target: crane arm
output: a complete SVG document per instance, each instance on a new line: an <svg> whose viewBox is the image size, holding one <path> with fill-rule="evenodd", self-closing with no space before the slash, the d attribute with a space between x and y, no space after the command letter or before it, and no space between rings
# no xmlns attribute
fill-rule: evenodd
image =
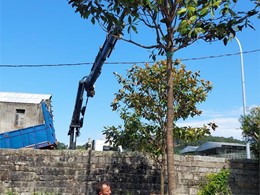
<svg viewBox="0 0 260 195"><path fill-rule="evenodd" d="M87 104L88 97L93 97L95 93L94 90L94 85L97 79L101 73L102 67L105 61L110 55L115 45L119 35L120 30L115 27L112 27L112 28L108 34L105 41L103 45L100 49L97 56L96 57L92 67L89 75L80 80L79 83L76 99L73 113L71 123L69 129L68 135L70 136L70 144L69 148L71 149L75 149L76 145L76 137L79 136L80 130L80 129L83 125L84 116L86 108L86 105L82 107L84 97L84 93L86 90L87 94L87 98L86 103Z"/></svg>

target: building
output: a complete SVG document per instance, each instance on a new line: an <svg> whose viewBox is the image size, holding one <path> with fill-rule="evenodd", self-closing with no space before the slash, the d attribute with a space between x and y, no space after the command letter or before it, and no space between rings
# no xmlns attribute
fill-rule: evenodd
<svg viewBox="0 0 260 195"><path fill-rule="evenodd" d="M0 133L2 133L37 125L44 123L44 119L42 111L41 102L44 100L50 113L52 113L51 108L51 95L47 94L36 94L24 93L4 92L0 92Z"/></svg>
<svg viewBox="0 0 260 195"><path fill-rule="evenodd" d="M244 144L233 143L219 142L206 142L198 147L196 151L198 153L196 154L205 155L219 155L233 153L239 153L243 151L246 151L246 145Z"/></svg>
<svg viewBox="0 0 260 195"><path fill-rule="evenodd" d="M198 148L200 146L188 146L186 147L179 152L182 154L194 154Z"/></svg>
<svg viewBox="0 0 260 195"><path fill-rule="evenodd" d="M221 156L225 157L230 155L232 157L237 155L235 154L241 154L245 153L246 149L246 145L244 144L235 143L217 142L211 142L209 141L199 146L188 146L181 150L180 153L183 154L191 154L207 156Z"/></svg>

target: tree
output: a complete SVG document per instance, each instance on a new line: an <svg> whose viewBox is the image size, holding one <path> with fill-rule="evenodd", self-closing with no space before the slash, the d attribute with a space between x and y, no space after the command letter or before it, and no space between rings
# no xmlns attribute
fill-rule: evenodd
<svg viewBox="0 0 260 195"><path fill-rule="evenodd" d="M256 106L258 107L253 107L250 111L250 113L244 116L241 116L239 120L241 124L241 129L243 130L242 135L243 133L244 138L252 144L252 149L255 155L255 156L259 158L259 154L260 142L259 138L260 130L260 106Z"/></svg>
<svg viewBox="0 0 260 195"><path fill-rule="evenodd" d="M104 133L107 139L116 146L122 146L135 151L139 151L149 155L161 166L161 194L164 194L165 157L166 153L167 105L167 83L165 78L167 74L166 65L166 61L162 61L150 66L147 63L144 68L133 66L127 73L126 78L115 73L117 80L121 87L115 95L115 98L111 106L119 113L121 118L124 122L124 126L117 126L105 127ZM173 102L174 118L172 122L174 125L172 131L175 137L186 142L192 141L203 137L210 134L210 128L214 128L217 126L213 123L196 128L188 127L177 127L175 122L180 119L186 119L190 116L200 115L202 111L198 110L196 105L206 100L207 94L212 88L211 82L199 79L200 75L199 72L192 73L191 71L186 70L185 65L176 63L172 70L173 77L174 93Z"/></svg>
<svg viewBox="0 0 260 195"><path fill-rule="evenodd" d="M141 43L131 39L128 39L122 36L118 36L120 39L146 49L153 49L151 56L154 60L157 54L165 56L167 61L167 74L166 78L167 82L167 129L166 131L167 137L166 141L167 145L167 163L169 187L169 195L174 194L174 158L173 154L174 146L174 139L172 130L174 126L172 122L174 118L173 101L173 79L172 74L173 54L179 50L190 45L196 41L201 39L207 42L211 42L217 40L222 40L226 46L228 40L235 36L237 31L242 31L243 28L248 26L253 28L248 19L258 13L259 4L259 0L254 0L255 4L251 10L243 11L235 11L234 8L238 0L172 0L97 0L93 1L89 0L69 0L69 2L83 18L90 19L93 24L98 23L105 30L109 30L111 26L116 25L122 30L126 27L127 33L138 32L138 27L153 29L154 42L151 44Z"/></svg>
<svg viewBox="0 0 260 195"><path fill-rule="evenodd" d="M65 144L61 142L58 142L57 147L58 150L68 149L68 146Z"/></svg>

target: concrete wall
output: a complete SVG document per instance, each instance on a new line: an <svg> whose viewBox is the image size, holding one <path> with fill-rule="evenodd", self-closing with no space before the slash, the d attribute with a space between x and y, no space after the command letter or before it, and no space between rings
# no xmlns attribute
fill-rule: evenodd
<svg viewBox="0 0 260 195"><path fill-rule="evenodd" d="M113 194L131 195L148 195L151 193L159 193L160 189L160 169L151 160L144 156L137 153L100 152L94 151L68 151L70 150L58 151L25 149L17 150L0 150L0 194L4 194L9 191L24 195L36 193L61 194L90 195L94 194L94 187L97 182L103 180L111 181ZM203 180L207 173L217 172L223 167L231 169L230 185L233 194L254 195L259 194L259 162L251 160L240 160L232 161L222 158L195 156L179 156L175 156L176 184L177 190L176 195L193 195L197 194L198 186Z"/></svg>
<svg viewBox="0 0 260 195"><path fill-rule="evenodd" d="M19 103L14 103L0 102L0 133L2 133L27 127L41 124L44 122L43 117L41 106L41 104L37 104ZM24 120L24 124L20 126L16 126L15 123L16 111L17 109L21 109L25 110Z"/></svg>

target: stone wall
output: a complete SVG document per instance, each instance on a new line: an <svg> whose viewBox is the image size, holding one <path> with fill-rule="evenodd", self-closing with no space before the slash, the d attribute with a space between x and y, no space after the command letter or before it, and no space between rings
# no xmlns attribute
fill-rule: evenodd
<svg viewBox="0 0 260 195"><path fill-rule="evenodd" d="M90 195L95 194L94 189L97 182L102 180L106 180L110 181L114 195L131 195L146 195L155 194L160 192L160 169L151 160L144 156L136 153L100 152L95 151L45 150L38 150L28 149L12 150L0 149L0 194L8 194L8 193L25 195L37 194ZM198 186L203 180L207 173L217 172L224 167L230 169L231 173L230 182L231 189L233 194L254 195L259 194L259 162L251 160L239 160L233 161L220 158L197 156L181 156L175 155L176 185L178 195L193 195L197 194Z"/></svg>

